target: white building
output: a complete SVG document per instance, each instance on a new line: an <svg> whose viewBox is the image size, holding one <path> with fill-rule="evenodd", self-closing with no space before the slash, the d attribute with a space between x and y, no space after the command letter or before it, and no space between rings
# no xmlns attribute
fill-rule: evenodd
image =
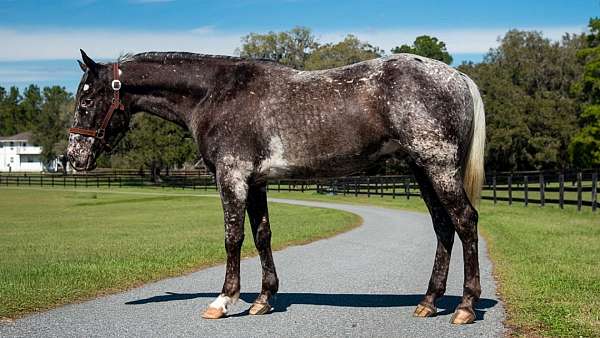
<svg viewBox="0 0 600 338"><path fill-rule="evenodd" d="M57 160L52 161L48 167L44 166L41 157L42 148L33 144L31 132L24 132L15 135L4 137L0 137L0 172L40 172L45 170L50 171L56 171L58 165Z"/></svg>

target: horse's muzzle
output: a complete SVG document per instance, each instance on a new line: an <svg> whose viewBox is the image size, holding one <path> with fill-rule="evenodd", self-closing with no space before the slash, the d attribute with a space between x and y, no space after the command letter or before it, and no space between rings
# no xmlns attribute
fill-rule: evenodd
<svg viewBox="0 0 600 338"><path fill-rule="evenodd" d="M69 136L69 144L67 150L67 157L72 167L78 171L88 171L96 168L95 154L94 153L95 138L71 133Z"/></svg>

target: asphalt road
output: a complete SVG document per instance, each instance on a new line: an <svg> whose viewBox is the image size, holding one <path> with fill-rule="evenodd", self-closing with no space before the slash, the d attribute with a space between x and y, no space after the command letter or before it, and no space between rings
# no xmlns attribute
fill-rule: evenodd
<svg viewBox="0 0 600 338"><path fill-rule="evenodd" d="M373 207L271 199L278 202L340 209L360 215L365 223L358 228L331 238L300 246L290 247L273 254L280 280L280 290L274 304L274 312L263 316L248 316L248 309L260 288L261 269L257 257L242 261L242 292L240 301L231 309L229 318L209 321L200 318L201 311L217 296L223 283L224 265L205 269L185 276L163 280L125 292L24 317L9 324L0 324L0 337L84 337L129 336L152 337L176 336L213 337L279 337L310 336L321 337L344 336L395 337L503 336L504 309L495 292L496 288L491 272L491 267L484 241L480 239L482 295L476 309L477 321L472 325L456 326L449 323L452 312L459 302L462 288L462 251L457 238L451 265L447 294L438 302L438 316L433 318L414 318L412 313L426 289L435 252L435 237L428 215Z"/></svg>

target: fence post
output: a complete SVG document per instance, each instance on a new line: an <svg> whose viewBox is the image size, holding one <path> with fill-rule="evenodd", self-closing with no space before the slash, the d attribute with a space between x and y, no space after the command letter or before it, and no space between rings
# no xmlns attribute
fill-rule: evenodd
<svg viewBox="0 0 600 338"><path fill-rule="evenodd" d="M369 198L371 194L370 191L370 179L371 178L367 177L367 194Z"/></svg>
<svg viewBox="0 0 600 338"><path fill-rule="evenodd" d="M112 177L108 176L108 188L111 188L111 178Z"/></svg>
<svg viewBox="0 0 600 338"><path fill-rule="evenodd" d="M122 187L122 182L121 178L123 177L119 176L118 179L119 183L119 187ZM86 183L87 185L87 182Z"/></svg>
<svg viewBox="0 0 600 338"><path fill-rule="evenodd" d="M66 177L67 176L63 175L63 188L66 187Z"/></svg>
<svg viewBox="0 0 600 338"><path fill-rule="evenodd" d="M564 207L564 174L560 173L562 174L559 174L559 205L562 210Z"/></svg>
<svg viewBox="0 0 600 338"><path fill-rule="evenodd" d="M281 191L280 187L281 189L281 181L279 178L277 181L277 191L279 192Z"/></svg>
<svg viewBox="0 0 600 338"><path fill-rule="evenodd" d="M354 180L355 182L355 197L357 197L359 195L360 191L360 187L359 180L355 178Z"/></svg>
<svg viewBox="0 0 600 338"><path fill-rule="evenodd" d="M54 187L54 176L55 175L51 176L51 186Z"/></svg>
<svg viewBox="0 0 600 338"><path fill-rule="evenodd" d="M383 198L384 194L384 187L387 187L387 184L383 181L380 185L381 190L380 193L380 197Z"/></svg>
<svg viewBox="0 0 600 338"><path fill-rule="evenodd" d="M580 172L578 173L577 174L577 210L580 211L582 206L582 173Z"/></svg>
<svg viewBox="0 0 600 338"><path fill-rule="evenodd" d="M512 205L512 175L511 173L508 177L508 199L509 205Z"/></svg>
<svg viewBox="0 0 600 338"><path fill-rule="evenodd" d="M88 185L88 177L86 174L85 179L85 186L87 189Z"/></svg>
<svg viewBox="0 0 600 338"><path fill-rule="evenodd" d="M408 177L405 181L405 191L406 199L409 200L410 198L410 177Z"/></svg>
<svg viewBox="0 0 600 338"><path fill-rule="evenodd" d="M595 173L592 173L592 190L591 194L592 210L594 212L596 212L597 208L597 172L593 172Z"/></svg>
<svg viewBox="0 0 600 338"><path fill-rule="evenodd" d="M19 186L19 176L17 176L16 179L16 185Z"/></svg>
<svg viewBox="0 0 600 338"><path fill-rule="evenodd" d="M526 208L528 205L528 176L524 176L524 201Z"/></svg>
<svg viewBox="0 0 600 338"><path fill-rule="evenodd" d="M540 191L540 205L542 208L545 204L545 188L544 175L542 172L539 177Z"/></svg>
<svg viewBox="0 0 600 338"><path fill-rule="evenodd" d="M494 206L497 202L497 196L496 187L497 183L495 174L492 178L493 192L493 200Z"/></svg>
<svg viewBox="0 0 600 338"><path fill-rule="evenodd" d="M395 199L396 195L396 181L397 180L393 179L392 184L392 198Z"/></svg>

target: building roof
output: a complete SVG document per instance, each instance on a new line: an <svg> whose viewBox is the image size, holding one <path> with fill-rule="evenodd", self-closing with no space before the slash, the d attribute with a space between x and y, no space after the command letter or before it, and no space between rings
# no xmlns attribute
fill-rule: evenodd
<svg viewBox="0 0 600 338"><path fill-rule="evenodd" d="M0 141L24 141L29 142L32 138L32 132L28 131L27 132L23 132L10 136L0 136Z"/></svg>

